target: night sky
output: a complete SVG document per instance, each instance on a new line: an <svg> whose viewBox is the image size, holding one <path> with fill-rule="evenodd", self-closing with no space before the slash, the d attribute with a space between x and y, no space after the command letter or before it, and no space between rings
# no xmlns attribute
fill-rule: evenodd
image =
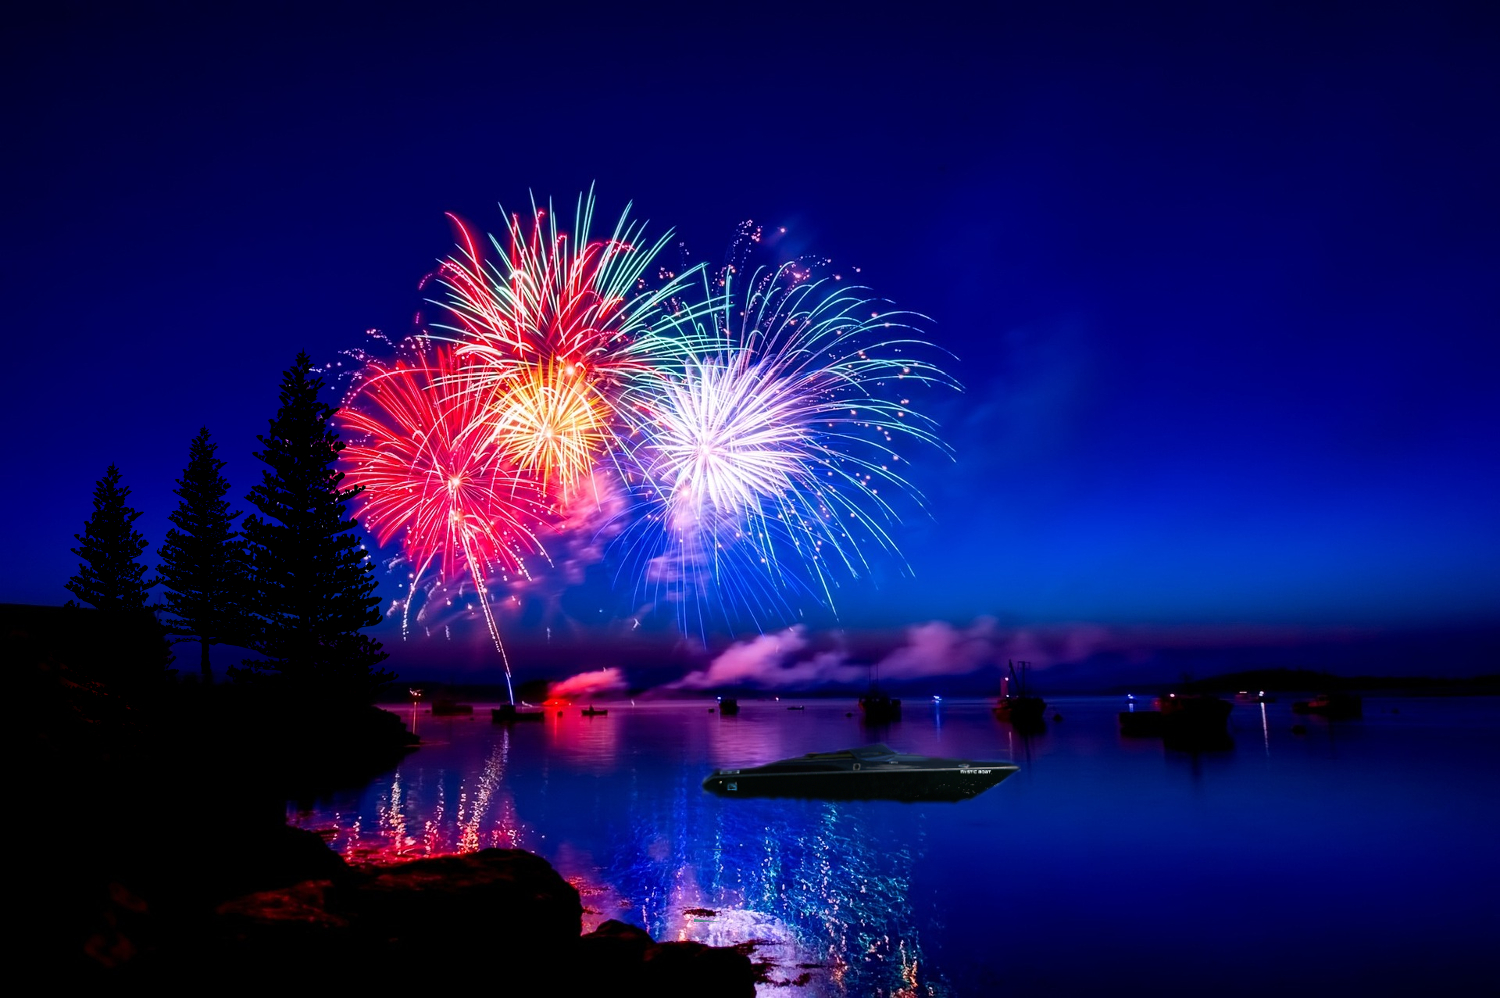
<svg viewBox="0 0 1500 998"><path fill-rule="evenodd" d="M818 254L854 267L877 294L932 319L923 332L949 352L964 393L929 397L955 459L919 458L911 475L931 504L896 534L914 577L887 569L839 592L839 617L808 620L853 630L994 616L1002 627L1306 631L1482 627L1500 624L1500 36L1491 5L1433 4L998 4L988 17L925 6L807 10L806 5L535 11L511 5L414 5L396 15L366 9L110 12L63 4L7 16L4 28L4 240L7 457L0 511L9 526L0 601L61 604L95 481L117 462L153 550L161 543L192 434L210 427L240 502L261 471L250 455L276 406L277 380L299 349L332 363L373 329L404 336L425 296L417 284L452 247L448 210L491 232L532 194L568 205L592 182L605 218L622 210L676 232L694 258L718 263L743 219L787 230L777 251ZM569 633L611 634L630 602L596 583L565 597ZM521 641L540 621L508 621Z"/></svg>

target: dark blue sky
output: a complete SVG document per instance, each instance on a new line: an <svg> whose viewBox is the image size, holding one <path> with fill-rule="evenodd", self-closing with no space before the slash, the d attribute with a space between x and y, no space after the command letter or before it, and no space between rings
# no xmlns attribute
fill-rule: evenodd
<svg viewBox="0 0 1500 998"><path fill-rule="evenodd" d="M695 254L717 262L736 223L747 218L788 228L787 245L858 266L877 293L932 318L931 339L954 352L965 394L933 401L957 460L918 462L933 514L898 535L917 578L846 589L842 623L853 627L993 615L1014 624L1423 627L1500 622L1500 31L1486 4L1035 4L999 4L990 15L907 6L901 13L698 5L646 15L420 5L378 16L357 5L314 16L262 7L236 15L170 9L129 15L66 6L4 26L4 261L7 457L0 511L10 527L0 601L61 603L95 479L119 463L154 549L161 542L191 435L207 424L241 497L260 471L249 455L274 408L277 379L299 348L330 361L373 328L404 334L423 299L416 284L452 243L445 210L491 229L531 191L566 202L594 181L605 216L624 208L678 232Z"/></svg>

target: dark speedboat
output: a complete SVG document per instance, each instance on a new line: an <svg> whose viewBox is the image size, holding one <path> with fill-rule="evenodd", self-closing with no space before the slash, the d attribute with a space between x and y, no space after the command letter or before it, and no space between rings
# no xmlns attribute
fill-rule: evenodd
<svg viewBox="0 0 1500 998"><path fill-rule="evenodd" d="M789 797L842 800L885 799L907 801L956 801L970 798L999 783L1019 768L1012 762L983 762L909 755L879 744L826 753L815 753L758 767L717 770L703 781L704 789L724 797Z"/></svg>
<svg viewBox="0 0 1500 998"><path fill-rule="evenodd" d="M739 705L737 699L733 698L719 698L719 711L721 715L728 716L733 716L739 714Z"/></svg>
<svg viewBox="0 0 1500 998"><path fill-rule="evenodd" d="M581 710L581 715L587 717L604 716L608 713L607 709L601 709L590 706Z"/></svg>

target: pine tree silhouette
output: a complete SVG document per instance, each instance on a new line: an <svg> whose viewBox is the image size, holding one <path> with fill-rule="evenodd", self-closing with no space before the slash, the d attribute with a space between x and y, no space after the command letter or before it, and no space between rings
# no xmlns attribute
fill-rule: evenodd
<svg viewBox="0 0 1500 998"><path fill-rule="evenodd" d="M132 525L143 513L125 505L131 490L120 485L120 470L112 463L96 485L94 496L94 514L85 524L84 534L74 534L80 546L70 550L82 560L77 573L65 586L81 600L109 614L146 610L146 592L161 580L144 580L146 565L136 560L147 546L147 541Z"/></svg>
<svg viewBox="0 0 1500 998"><path fill-rule="evenodd" d="M79 599L95 607L98 613L74 618L67 625L73 639L83 638L83 646L93 649L71 664L93 677L117 684L118 688L142 690L162 681L168 674L172 657L163 630L147 600L147 592L161 580L145 578L146 565L138 560L148 543L133 524L143 514L124 503L131 491L120 484L120 471L113 463L95 486L93 513L72 552L81 559L78 572L65 585Z"/></svg>
<svg viewBox="0 0 1500 998"><path fill-rule="evenodd" d="M166 541L158 552L165 596L162 607L176 618L168 622L168 633L198 638L201 649L200 669L203 682L212 682L209 646L223 642L245 644L249 638L245 621L248 575L244 541L231 523L241 513L231 512L225 496L231 487L221 472L226 463L215 455L217 445L211 442L208 428L202 428L190 445L189 461L175 491L181 501L169 518L175 526L167 532Z"/></svg>
<svg viewBox="0 0 1500 998"><path fill-rule="evenodd" d="M344 476L334 465L344 445L329 422L337 409L318 401L323 380L310 374L311 358L303 351L282 377L279 409L255 456L267 465L260 483L246 497L261 513L248 515L242 523L251 569L252 612L260 625L251 645L265 660L250 660L231 672L238 680L275 671L304 698L322 701L369 701L376 687L396 677L374 667L387 656L377 641L359 632L381 621L373 564L355 534L356 521L347 515L346 504L361 489L339 488Z"/></svg>

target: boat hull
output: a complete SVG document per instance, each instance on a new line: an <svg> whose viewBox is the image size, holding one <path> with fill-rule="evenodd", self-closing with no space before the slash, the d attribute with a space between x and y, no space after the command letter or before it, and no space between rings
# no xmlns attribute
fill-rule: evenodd
<svg viewBox="0 0 1500 998"><path fill-rule="evenodd" d="M998 784L1017 770L1014 764L997 764L958 770L921 772L864 772L796 775L774 774L712 775L703 782L704 789L722 797L748 797L805 798L827 800L959 801L971 798Z"/></svg>
<svg viewBox="0 0 1500 998"><path fill-rule="evenodd" d="M817 753L756 767L716 770L702 782L705 790L726 797L780 797L843 800L959 801L970 798L1000 783L1019 768L1012 762L976 761L900 754L881 744L826 753Z"/></svg>

